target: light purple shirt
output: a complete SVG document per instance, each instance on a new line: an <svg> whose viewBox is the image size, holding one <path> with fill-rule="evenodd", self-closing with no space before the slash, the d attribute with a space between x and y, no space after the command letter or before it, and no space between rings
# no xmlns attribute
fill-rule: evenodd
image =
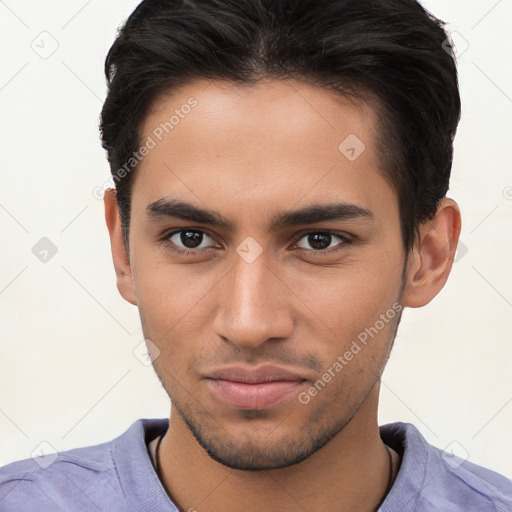
<svg viewBox="0 0 512 512"><path fill-rule="evenodd" d="M112 441L98 445L61 452L57 456L51 455L15 462L0 469L0 512L83 512L87 511L118 512L179 512L164 490L153 467L147 446L150 441L166 431L169 422L165 419L142 419L137 421L123 434ZM381 438L389 445L402 454L402 464L393 486L378 512L512 512L512 481L492 471L455 457L450 457L441 450L429 445L414 425L406 423L393 423L380 427Z"/></svg>

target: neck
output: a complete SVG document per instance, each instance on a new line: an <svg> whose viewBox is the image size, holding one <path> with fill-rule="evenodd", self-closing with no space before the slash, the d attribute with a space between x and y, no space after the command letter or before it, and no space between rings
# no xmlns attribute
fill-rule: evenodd
<svg viewBox="0 0 512 512"><path fill-rule="evenodd" d="M388 450L380 438L376 414L378 398L378 389L374 389L348 424L324 446L302 462L282 469L254 471L233 470L212 459L197 442L177 412L171 416L168 430L160 446L159 469L162 481L174 503L182 510L208 512L235 512L241 510L248 512L270 511L289 512L300 510L313 510L317 512L376 511L388 491L392 475Z"/></svg>

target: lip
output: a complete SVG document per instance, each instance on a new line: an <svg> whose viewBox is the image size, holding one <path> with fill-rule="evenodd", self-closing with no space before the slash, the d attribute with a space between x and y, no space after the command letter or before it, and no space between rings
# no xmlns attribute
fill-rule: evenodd
<svg viewBox="0 0 512 512"><path fill-rule="evenodd" d="M218 399L231 406L242 409L265 409L276 405L297 392L307 379L296 372L272 365L265 365L255 368L236 366L219 369L211 372L205 377L210 390Z"/></svg>
<svg viewBox="0 0 512 512"><path fill-rule="evenodd" d="M232 366L219 369L210 372L206 374L206 378L225 380L250 384L255 384L266 383L274 381L300 381L307 380L297 372L277 366L271 365L263 365L255 368L240 366Z"/></svg>

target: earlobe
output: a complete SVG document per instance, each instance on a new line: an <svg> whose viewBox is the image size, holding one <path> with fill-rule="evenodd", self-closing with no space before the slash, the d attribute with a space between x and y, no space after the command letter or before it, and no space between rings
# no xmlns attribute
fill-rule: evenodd
<svg viewBox="0 0 512 512"><path fill-rule="evenodd" d="M137 305L134 291L133 280L128 252L124 243L122 229L116 195L116 189L109 189L105 191L104 201L105 211L105 218L110 237L112 254L116 275L118 289L123 298L132 304Z"/></svg>
<svg viewBox="0 0 512 512"><path fill-rule="evenodd" d="M405 286L403 296L403 305L407 307L421 307L429 303L441 290L444 286L451 270L454 259L461 228L461 219L459 207L456 202L449 198L445 198L440 202L435 217L420 226L420 235L410 255Z"/></svg>

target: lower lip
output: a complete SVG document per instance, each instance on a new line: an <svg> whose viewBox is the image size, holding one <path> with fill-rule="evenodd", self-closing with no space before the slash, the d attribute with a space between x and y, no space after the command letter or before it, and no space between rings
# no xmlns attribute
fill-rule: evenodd
<svg viewBox="0 0 512 512"><path fill-rule="evenodd" d="M295 393L295 395L304 381L277 381L253 384L244 383L218 379L208 379L208 385L215 395L223 401L231 406L243 409L264 409L276 405Z"/></svg>

